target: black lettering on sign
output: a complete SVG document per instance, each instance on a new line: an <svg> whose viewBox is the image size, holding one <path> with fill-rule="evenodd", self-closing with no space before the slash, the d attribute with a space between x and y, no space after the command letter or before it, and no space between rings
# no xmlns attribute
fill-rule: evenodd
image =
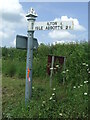
<svg viewBox="0 0 90 120"><path fill-rule="evenodd" d="M53 30L53 26L51 26L50 29Z"/></svg>
<svg viewBox="0 0 90 120"><path fill-rule="evenodd" d="M60 26L57 26L58 30L62 29L60 27Z"/></svg>
<svg viewBox="0 0 90 120"><path fill-rule="evenodd" d="M43 30L43 26L41 26L41 30Z"/></svg>
<svg viewBox="0 0 90 120"><path fill-rule="evenodd" d="M68 26L66 26L66 29L68 29Z"/></svg>
<svg viewBox="0 0 90 120"><path fill-rule="evenodd" d="M38 27L35 27L35 30L38 30Z"/></svg>
<svg viewBox="0 0 90 120"><path fill-rule="evenodd" d="M36 29L34 30L43 30L43 26L38 26L34 28Z"/></svg>
<svg viewBox="0 0 90 120"><path fill-rule="evenodd" d="M47 25L57 25L57 22L47 22Z"/></svg>
<svg viewBox="0 0 90 120"><path fill-rule="evenodd" d="M69 26L69 29L71 29L71 26Z"/></svg>
<svg viewBox="0 0 90 120"><path fill-rule="evenodd" d="M49 22L47 22L47 25L49 25Z"/></svg>
<svg viewBox="0 0 90 120"><path fill-rule="evenodd" d="M63 29L62 25L61 28L62 29Z"/></svg>
<svg viewBox="0 0 90 120"><path fill-rule="evenodd" d="M62 21L60 24L61 25L63 25Z"/></svg>
<svg viewBox="0 0 90 120"><path fill-rule="evenodd" d="M49 26L45 26L47 27L44 29L49 30Z"/></svg>

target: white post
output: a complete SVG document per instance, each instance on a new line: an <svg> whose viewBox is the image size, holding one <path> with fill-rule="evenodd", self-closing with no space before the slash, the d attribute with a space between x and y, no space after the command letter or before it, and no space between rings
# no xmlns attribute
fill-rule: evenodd
<svg viewBox="0 0 90 120"><path fill-rule="evenodd" d="M64 72L65 70L65 66L66 58L64 56ZM64 73L63 82L63 86L65 83L65 75Z"/></svg>
<svg viewBox="0 0 90 120"><path fill-rule="evenodd" d="M29 18L27 19L29 23L28 30L28 35L27 50L27 58L26 73L26 81L25 96L25 103L26 103L31 99L32 93L32 70L33 56L33 44L34 32L33 28L35 20L35 19L37 16L34 10L31 8L30 12L25 16Z"/></svg>
<svg viewBox="0 0 90 120"><path fill-rule="evenodd" d="M50 71L51 69L50 78L50 89L52 85L52 80L53 68L54 60L54 56L52 56L52 60L51 67Z"/></svg>

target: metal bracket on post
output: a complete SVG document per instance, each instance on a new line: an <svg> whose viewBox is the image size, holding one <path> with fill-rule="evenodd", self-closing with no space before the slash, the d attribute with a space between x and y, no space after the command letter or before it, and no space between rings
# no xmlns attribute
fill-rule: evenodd
<svg viewBox="0 0 90 120"><path fill-rule="evenodd" d="M16 48L19 49L25 49L26 50L28 46L27 47L28 42L27 44L28 40L28 37L27 36L17 35L16 38ZM38 42L36 38L33 38L33 49L37 49L38 47Z"/></svg>

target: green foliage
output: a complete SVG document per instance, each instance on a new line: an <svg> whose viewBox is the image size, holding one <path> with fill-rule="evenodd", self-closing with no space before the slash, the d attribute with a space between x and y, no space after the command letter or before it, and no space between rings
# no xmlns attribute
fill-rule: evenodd
<svg viewBox="0 0 90 120"><path fill-rule="evenodd" d="M7 62L5 63L5 60L4 63L5 63L4 66L2 67L2 73L4 71L4 72L6 76L10 76L11 77L13 77L16 74L16 65L15 64L17 64L14 61L9 61L8 59ZM5 65L6 64L6 65Z"/></svg>
<svg viewBox="0 0 90 120"><path fill-rule="evenodd" d="M79 44L58 44L50 46L49 45L47 46L43 44L40 45L37 51L34 51L33 60L33 77L41 77L39 78L47 77L46 69L47 65L47 59L49 54L51 54L59 56L65 56L66 58L66 65L65 69L68 70L66 69L70 70L64 74L62 74L63 68L61 72L59 70L57 74L53 74L54 79L58 79L58 80L61 84L63 80L63 77L65 77L65 81L71 83L72 80L72 85L76 83L79 83L88 76L88 72L86 70L88 67L83 66L82 63L84 63L88 64L88 43L83 43ZM20 78L25 78L26 62L26 50L20 50L13 48L4 48L6 47L2 48L2 55L3 59L2 60L2 64L3 74L5 74L9 76L10 74L10 73L8 74L9 64L12 63L12 61L14 61L13 64L11 64L10 69L12 69L11 71L13 71L12 74L12 76L14 75L19 77ZM14 70L13 67L12 67L14 64ZM82 77L85 76L87 76L86 77ZM15 70L15 73L13 73L14 72ZM8 62L9 60L9 63ZM16 70L15 69L16 67ZM76 81L77 79L77 82Z"/></svg>
<svg viewBox="0 0 90 120"><path fill-rule="evenodd" d="M8 55L8 50L5 46L2 50L2 55L4 59L6 59Z"/></svg>
<svg viewBox="0 0 90 120"><path fill-rule="evenodd" d="M71 87L70 85L66 85L58 84L55 86L51 88L49 86L49 81L48 81L44 79L42 80L37 78L33 80L32 94L32 98L28 104L27 103L27 107L25 107L25 80L23 79L18 79L7 77L3 77L3 101L2 99L3 105L3 110L2 108L3 114L3 118L35 118L39 119L40 118L47 118L49 119L54 118L59 119L57 118L64 119L88 119L88 87L88 83L83 82L83 83L76 86ZM87 94L85 94L86 92Z"/></svg>
<svg viewBox="0 0 90 120"><path fill-rule="evenodd" d="M18 63L17 74L18 78L25 78L26 72L26 65L25 67L26 63L24 62L20 62L22 63Z"/></svg>
<svg viewBox="0 0 90 120"><path fill-rule="evenodd" d="M32 92L32 98L28 104L28 106L26 109L25 105L25 84L26 64L26 51L24 50L20 50L13 48L2 48L2 72L4 77L3 78L3 101L2 99L3 105L3 118L47 118L54 119L52 118L69 119L87 119L88 117L88 81L89 77L88 76L90 73L89 67L88 52L89 52L88 47L88 43L81 43L79 44L58 44L49 46L42 44L41 44L36 52L34 49L33 62L33 80L32 85L33 83ZM50 88L49 82L50 79L46 72L47 63L48 55L50 54L60 56L64 56L66 57L65 68L63 67L61 71L59 69L54 75L53 71L52 84L52 88ZM58 64L60 63L56 63L56 65ZM12 77L14 78L9 78Z"/></svg>

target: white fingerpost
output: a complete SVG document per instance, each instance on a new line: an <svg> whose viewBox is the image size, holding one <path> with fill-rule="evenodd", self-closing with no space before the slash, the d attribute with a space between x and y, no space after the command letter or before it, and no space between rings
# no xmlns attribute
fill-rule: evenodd
<svg viewBox="0 0 90 120"><path fill-rule="evenodd" d="M66 61L66 57L64 57L64 72L65 70L65 66L66 62L65 64ZM65 77L66 73L63 78L63 86L65 83Z"/></svg>
<svg viewBox="0 0 90 120"><path fill-rule="evenodd" d="M33 49L37 49L38 47L38 43L36 38L34 38L34 31L37 30L70 30L74 29L74 25L73 21L69 20L71 21L56 21L40 22L35 22L37 15L34 9L32 7L26 16L28 21L28 37L24 36L17 35L16 38L16 48L23 49L27 49L27 57L26 72L26 79L25 94L25 103L26 103L30 100L32 93L32 71L33 55ZM50 79L51 79L50 81L50 85L51 87L52 81L53 68L54 60L54 55L52 58L52 62Z"/></svg>
<svg viewBox="0 0 90 120"><path fill-rule="evenodd" d="M27 49L27 57L26 72L26 79L25 94L25 103L26 103L31 99L32 91L32 70L33 56L33 40L34 36L33 38L34 33L33 26L34 28L34 23L36 19L37 15L34 10L34 9L31 8L31 9L26 16L28 21L28 27L29 25L28 30L28 34Z"/></svg>
<svg viewBox="0 0 90 120"><path fill-rule="evenodd" d="M52 56L52 60L51 67L50 71L51 69L50 78L50 89L52 85L52 80L53 70L54 58L54 56Z"/></svg>

